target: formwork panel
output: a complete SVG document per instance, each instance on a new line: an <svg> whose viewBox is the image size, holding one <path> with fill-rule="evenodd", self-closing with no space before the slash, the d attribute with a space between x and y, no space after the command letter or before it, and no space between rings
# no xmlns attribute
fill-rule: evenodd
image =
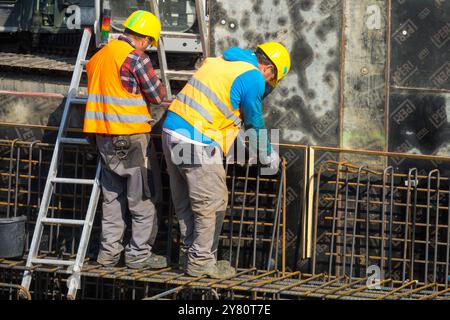
<svg viewBox="0 0 450 320"><path fill-rule="evenodd" d="M391 90L387 110L389 114L388 128L389 132L388 150L402 152L438 155L449 155L448 142L449 124L448 120L449 102L449 76L448 53L450 46L450 4L446 1L418 0L409 1L392 1L392 26L389 40L392 48L390 71L390 82ZM400 163L392 162L393 166L415 167L431 170L431 166L420 161L403 159ZM442 174L448 175L448 165L435 162L433 166L442 170Z"/></svg>
<svg viewBox="0 0 450 320"><path fill-rule="evenodd" d="M386 37L388 5L386 1L356 0L346 0L344 12L345 26L343 33L343 43L345 44L343 56L343 99L341 115L342 127L342 147L351 149L384 150L386 142L385 135L385 120L386 74L386 54L387 48Z"/></svg>

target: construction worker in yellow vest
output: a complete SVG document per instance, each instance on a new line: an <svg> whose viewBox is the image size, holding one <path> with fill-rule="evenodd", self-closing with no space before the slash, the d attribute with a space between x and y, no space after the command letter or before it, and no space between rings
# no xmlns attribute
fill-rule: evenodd
<svg viewBox="0 0 450 320"><path fill-rule="evenodd" d="M223 154L227 155L237 136L242 124L248 129L252 129L258 137L255 141L260 141L259 136L264 134L266 128L263 116L262 103L267 88L274 88L280 80L288 74L291 64L289 54L284 46L275 42L260 44L255 52L234 47L228 50L220 57L207 59L172 103L163 125L163 148L169 174L173 204L179 221L181 236L180 265L188 275L196 277L205 275L214 278L224 278L234 275L235 271L228 262L218 261L216 256L219 237L221 231L228 200L228 192L226 182L226 175L223 164ZM271 167L278 169L279 157L270 144L266 143L266 155Z"/></svg>
<svg viewBox="0 0 450 320"><path fill-rule="evenodd" d="M118 265L125 250L125 263L130 268L163 268L167 266L167 258L151 252L157 234L157 216L154 201L156 193L153 172L158 172L157 163L150 137L151 127L151 114L149 108L150 104L160 104L165 95L165 90L153 69L149 58L145 53L145 49L151 45L157 47L161 29L160 21L150 12L140 10L131 14L124 23L125 31L118 39L113 40L94 55L87 65L88 85L88 99L84 121L84 132L95 134L97 146L102 159L102 169L101 180L103 199L102 231L100 249L97 262L103 266L112 267ZM126 225L125 220L127 208L131 216L131 239L125 248L123 241Z"/></svg>

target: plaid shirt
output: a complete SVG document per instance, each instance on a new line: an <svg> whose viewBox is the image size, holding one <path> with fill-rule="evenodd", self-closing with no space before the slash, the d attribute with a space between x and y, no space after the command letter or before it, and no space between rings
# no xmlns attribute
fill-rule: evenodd
<svg viewBox="0 0 450 320"><path fill-rule="evenodd" d="M166 94L165 88L155 73L149 57L143 52L138 50L133 50L128 56L121 68L120 75L122 84L127 91L134 94L142 94L148 104L160 104L164 98ZM121 35L118 40L125 41L135 48L132 42L128 37Z"/></svg>

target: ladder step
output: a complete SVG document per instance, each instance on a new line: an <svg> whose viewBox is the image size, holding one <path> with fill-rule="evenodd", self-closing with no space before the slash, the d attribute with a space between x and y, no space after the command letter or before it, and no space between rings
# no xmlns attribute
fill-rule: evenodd
<svg viewBox="0 0 450 320"><path fill-rule="evenodd" d="M75 263L75 261L71 260L66 260L48 259L31 259L31 263L34 264L52 265L63 266L73 266Z"/></svg>
<svg viewBox="0 0 450 320"><path fill-rule="evenodd" d="M161 37L166 38L175 38L192 39L196 39L200 40L201 38L200 34L188 33L176 32L166 31L162 31L161 33Z"/></svg>
<svg viewBox="0 0 450 320"><path fill-rule="evenodd" d="M88 140L85 138L70 138L64 137L66 138L61 138L61 143L69 144L80 145L88 145L90 144Z"/></svg>
<svg viewBox="0 0 450 320"><path fill-rule="evenodd" d="M193 70L168 70L167 69L166 74L171 75L190 76L191 76L197 71Z"/></svg>
<svg viewBox="0 0 450 320"><path fill-rule="evenodd" d="M65 178L53 178L52 181L54 183L65 184L69 184L88 185L94 185L95 181L96 180L88 179L83 179Z"/></svg>
<svg viewBox="0 0 450 320"><path fill-rule="evenodd" d="M174 80L188 80L194 75L195 71L187 70L167 70L166 73L166 75L169 79Z"/></svg>
<svg viewBox="0 0 450 320"><path fill-rule="evenodd" d="M49 225L55 225L74 226L84 226L85 222L84 220L80 220L64 219L44 218L40 221L44 224Z"/></svg>
<svg viewBox="0 0 450 320"><path fill-rule="evenodd" d="M71 99L71 103L75 104L79 104L83 105L87 103L88 99L88 96L86 95L82 95L84 96L78 96Z"/></svg>
<svg viewBox="0 0 450 320"><path fill-rule="evenodd" d="M80 59L80 63L81 65L85 65L90 61L88 60L82 59L81 61Z"/></svg>

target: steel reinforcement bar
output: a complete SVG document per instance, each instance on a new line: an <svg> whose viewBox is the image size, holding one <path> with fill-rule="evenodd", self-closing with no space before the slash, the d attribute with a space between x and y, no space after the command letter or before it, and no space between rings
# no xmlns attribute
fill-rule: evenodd
<svg viewBox="0 0 450 320"><path fill-rule="evenodd" d="M326 274L308 275L295 272L284 274L276 270L264 271L254 269L238 270L236 276L221 280L208 279L204 277L195 278L186 276L183 272L170 268L159 270L130 270L123 268L104 268L97 265L87 265L82 272L83 279L80 285L81 292L80 299L96 299L113 298L111 290L114 286L117 292L114 298L119 299L161 299L169 297L173 299L188 291L192 296L207 295L212 299L236 299L245 298L258 300L263 299L333 299L356 300L400 300L423 299L445 300L450 299L449 290L442 284L433 283L426 285L419 285L417 281L411 281L395 287L390 287L391 279L384 280L379 283L372 283L370 278L355 278L351 281L349 277L333 278ZM41 282L47 277L47 285L40 285L48 290L44 294L47 299L57 297L64 298L61 288L64 288L67 280L67 271L60 268L46 268L42 266L36 266L33 271L42 277ZM0 269L7 269L20 272L26 268L22 262L4 260L0 260ZM9 294L11 290L19 290L22 288L0 284L0 294ZM111 292L109 298L105 291ZM32 292L27 295L31 298Z"/></svg>

